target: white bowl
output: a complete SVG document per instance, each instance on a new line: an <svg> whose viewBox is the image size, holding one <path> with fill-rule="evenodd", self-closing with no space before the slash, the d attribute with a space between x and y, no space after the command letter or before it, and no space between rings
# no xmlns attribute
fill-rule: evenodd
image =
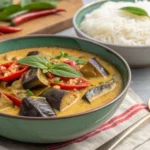
<svg viewBox="0 0 150 150"><path fill-rule="evenodd" d="M80 8L76 13L73 18L73 25L76 32L79 37L85 38L102 44L107 46L114 50L123 56L132 68L145 67L150 66L150 45L148 46L126 46L111 44L104 43L96 40L87 35L79 29L80 24L84 18L84 16L88 13L89 13L98 8L105 2L103 1L99 1L97 2L91 3ZM124 1L122 0L117 0L120 1ZM129 0L131 1L133 0Z"/></svg>

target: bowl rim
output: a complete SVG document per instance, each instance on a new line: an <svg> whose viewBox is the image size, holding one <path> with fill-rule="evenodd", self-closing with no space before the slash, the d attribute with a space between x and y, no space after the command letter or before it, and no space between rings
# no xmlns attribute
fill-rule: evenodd
<svg viewBox="0 0 150 150"><path fill-rule="evenodd" d="M10 118L22 119L27 120L57 120L71 118L78 117L92 113L97 111L105 107L106 107L115 102L121 97L125 94L129 87L131 82L131 71L129 66L125 59L119 54L110 48L106 46L89 40L81 38L68 36L56 35L37 34L35 35L31 35L23 36L19 37L11 38L4 40L0 41L0 43L5 42L7 42L20 39L25 39L23 40L30 38L40 38L44 37L49 38L57 38L78 40L86 42L89 42L90 44L94 44L103 48L108 52L111 53L120 59L126 68L127 69L128 79L126 85L119 95L114 99L107 103L106 104L94 109L84 112L71 115L66 116L54 117L34 117L18 116L12 115L1 113L0 112L0 116Z"/></svg>
<svg viewBox="0 0 150 150"><path fill-rule="evenodd" d="M130 48L149 48L150 46L150 45L127 45L113 44L108 43L99 41L87 35L87 34L80 30L81 29L77 26L76 21L76 19L81 11L86 9L92 6L93 5L104 2L109 2L109 0L98 0L100 1L92 2L91 2L83 6L79 9L78 10L73 17L73 21L71 22L73 22L73 26L78 34L79 32L80 34L82 37L82 38L86 38L90 40L92 40L101 44L106 45L109 47L109 46L112 47L125 48L123 47ZM86 15L85 13L84 17ZM92 10L93 11L96 9Z"/></svg>

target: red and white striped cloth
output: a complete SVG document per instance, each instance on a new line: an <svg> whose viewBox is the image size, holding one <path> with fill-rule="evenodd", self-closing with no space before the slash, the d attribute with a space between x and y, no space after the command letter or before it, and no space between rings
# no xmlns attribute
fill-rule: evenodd
<svg viewBox="0 0 150 150"><path fill-rule="evenodd" d="M110 120L93 131L76 139L66 142L62 143L52 144L46 149L49 150L94 150L110 140L111 139L123 131L130 126L135 122L140 119L147 114L148 114L147 107L135 93L130 89L129 89L128 93L123 102L118 110ZM142 130L138 130L117 147L116 150L132 150L140 145L150 138L150 133L146 131L149 129L150 132L150 126L150 125L146 125L146 127L144 127L145 131L145 132L140 131ZM139 132L141 132L139 137ZM146 133L149 133L149 134L146 135ZM146 150L150 150L150 148ZM140 137L143 136L142 138ZM136 139L139 138L138 140Z"/></svg>

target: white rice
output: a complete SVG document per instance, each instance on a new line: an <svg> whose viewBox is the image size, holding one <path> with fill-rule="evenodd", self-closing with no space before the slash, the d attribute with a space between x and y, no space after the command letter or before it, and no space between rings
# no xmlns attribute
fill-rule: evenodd
<svg viewBox="0 0 150 150"><path fill-rule="evenodd" d="M150 17L141 16L136 15L120 10L120 8L128 6L131 6L143 8L149 15L150 16L150 3L146 0L144 1L140 1L135 3L129 2L110 2L112 1L107 2L101 6L101 7L86 15L80 26L80 28L84 33L98 41L111 44L124 45L134 46L139 45L137 46L144 45L150 45Z"/></svg>

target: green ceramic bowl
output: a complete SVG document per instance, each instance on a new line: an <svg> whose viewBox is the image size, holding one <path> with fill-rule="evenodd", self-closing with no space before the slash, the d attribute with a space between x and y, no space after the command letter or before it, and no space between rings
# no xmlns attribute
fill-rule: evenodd
<svg viewBox="0 0 150 150"><path fill-rule="evenodd" d="M123 89L120 95L116 98L107 104L103 106L84 113L77 114L69 116L64 117L48 118L27 117L6 115L7 114L0 114L0 135L11 139L24 142L37 143L49 143L60 142L70 140L78 137L87 133L91 131L105 122L111 117L118 108L120 104L123 100L129 87L130 82L131 78L131 72L128 65L124 59L118 54L112 50L104 46L85 40L77 38L58 36L47 36L37 35L35 36L30 36L11 39L4 41L0 42L0 53L8 52L19 49L39 47L59 47L77 49L83 51L89 52L101 56L106 60L115 65L121 74L123 79L124 85Z"/></svg>
<svg viewBox="0 0 150 150"><path fill-rule="evenodd" d="M150 45L146 46L127 46L116 44L110 44L99 41L98 41L87 35L83 32L80 29L80 25L84 18L86 14L87 14L98 8L99 8L105 3L108 1L121 2L135 2L135 0L101 0L99 1L90 3L82 7L78 10L74 16L73 21L73 25L76 32L79 37L85 38L99 43L111 48L117 52L121 55L126 59L130 66L135 68L140 67L150 66L150 61L149 57L150 53Z"/></svg>

